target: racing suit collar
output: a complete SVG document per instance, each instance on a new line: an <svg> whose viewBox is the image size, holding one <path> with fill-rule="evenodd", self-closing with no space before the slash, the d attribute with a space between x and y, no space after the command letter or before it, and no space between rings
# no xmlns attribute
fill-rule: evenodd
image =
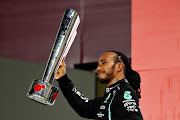
<svg viewBox="0 0 180 120"><path fill-rule="evenodd" d="M127 79L123 79L121 80L120 80L117 82L111 85L105 89L105 93L108 93L113 89L118 87L119 90L121 88L117 86L121 85L119 84L125 82L129 84L128 80Z"/></svg>

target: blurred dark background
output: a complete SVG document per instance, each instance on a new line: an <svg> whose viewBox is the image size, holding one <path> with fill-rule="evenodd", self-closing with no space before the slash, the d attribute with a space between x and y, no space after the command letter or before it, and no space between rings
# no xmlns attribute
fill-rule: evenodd
<svg viewBox="0 0 180 120"><path fill-rule="evenodd" d="M77 115L73 109L69 105L60 91L55 103L52 107L40 104L33 101L26 97L26 95L33 79L41 79L53 45L57 32L65 10L72 7L79 15L81 20L77 33L78 32L74 42L65 60L68 68L67 73L70 78L82 93L88 98L93 99L97 96L102 96L104 91L104 85L99 84L95 71L98 59L101 55L107 51L114 50L120 51L126 54L130 59L131 55L131 0L112 0L110 1L100 0L28 0L0 0L0 82L1 80L0 87L1 94L0 105L1 120L45 120L51 119L70 120L85 120ZM58 86L57 82L54 82L55 86Z"/></svg>
<svg viewBox="0 0 180 120"><path fill-rule="evenodd" d="M111 50L115 50L120 51L124 53L129 57L131 57L131 0L113 0L109 1L99 0L74 0L76 1L68 0L37 0L25 0L27 1L19 0L0 0L0 56L8 58L18 59L22 60L35 62L40 63L46 63L47 61L56 36L61 20L66 9L71 8L75 10L79 14L81 21L78 29L78 33L74 42L70 50L66 59L67 67L73 68L75 64L89 63L98 61L99 57L105 52Z"/></svg>

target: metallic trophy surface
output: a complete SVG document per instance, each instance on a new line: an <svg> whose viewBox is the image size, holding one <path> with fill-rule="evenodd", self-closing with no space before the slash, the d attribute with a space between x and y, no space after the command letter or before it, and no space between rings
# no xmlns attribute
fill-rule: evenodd
<svg viewBox="0 0 180 120"><path fill-rule="evenodd" d="M33 80L32 85L31 85L27 95L29 98L41 103L49 105L54 105L57 95L59 91L58 88L53 85L54 80L59 68L61 61L64 60L77 34L77 29L80 22L80 19L78 14L72 9L67 9L64 13L64 15L55 40L49 59L47 63L46 68L44 72L43 76L41 80Z"/></svg>

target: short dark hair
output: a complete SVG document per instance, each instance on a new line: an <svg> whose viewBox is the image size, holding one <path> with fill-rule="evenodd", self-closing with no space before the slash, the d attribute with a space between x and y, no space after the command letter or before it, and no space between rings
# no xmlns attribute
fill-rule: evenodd
<svg viewBox="0 0 180 120"><path fill-rule="evenodd" d="M135 91L139 99L140 97L141 99L141 90L140 85L141 79L139 73L133 70L130 63L129 59L122 53L117 51L109 51L107 52L112 52L116 53L115 59L115 63L120 62L122 61L125 65L124 72L125 76L127 79L130 85Z"/></svg>

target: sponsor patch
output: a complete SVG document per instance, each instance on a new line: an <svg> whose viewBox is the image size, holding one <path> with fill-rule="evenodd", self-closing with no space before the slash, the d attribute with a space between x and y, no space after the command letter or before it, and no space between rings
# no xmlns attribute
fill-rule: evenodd
<svg viewBox="0 0 180 120"><path fill-rule="evenodd" d="M125 100L123 101L124 105L124 106L128 112L129 111L138 112L138 109L136 108L136 104L135 100L131 99L132 100Z"/></svg>
<svg viewBox="0 0 180 120"><path fill-rule="evenodd" d="M102 106L99 108L104 110L105 108L105 106L104 105L100 105Z"/></svg>
<svg viewBox="0 0 180 120"><path fill-rule="evenodd" d="M97 112L97 116L101 118L105 115L101 113L103 112L99 112L98 114Z"/></svg>

